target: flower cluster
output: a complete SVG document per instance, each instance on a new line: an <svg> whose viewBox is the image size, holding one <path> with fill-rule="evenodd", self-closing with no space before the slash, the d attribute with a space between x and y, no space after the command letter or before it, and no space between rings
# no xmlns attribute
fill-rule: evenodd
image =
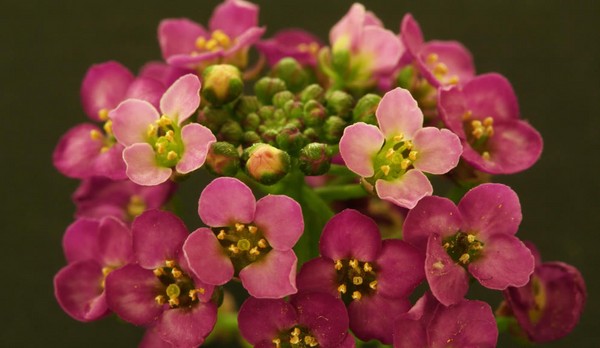
<svg viewBox="0 0 600 348"><path fill-rule="evenodd" d="M76 205L75 221L66 229L62 243L67 263L54 277L55 298L66 313L78 321L94 321L113 313L126 322L147 329L141 347L195 347L226 336L259 347L353 347L372 340L396 347L494 347L503 330L534 343L561 339L576 326L586 299L585 281L575 267L562 262L541 262L535 246L516 237L523 216L519 198L511 187L493 182L493 175L518 173L534 165L542 153L542 138L532 125L520 118L516 96L507 78L495 73L477 75L470 52L455 41L426 41L417 21L408 13L400 22L399 34L385 28L380 18L357 3L331 28L328 45L312 34L299 29L287 29L263 40L266 28L259 26L259 6L243 0L226 0L216 8L206 27L184 18L162 20L157 29L164 62L148 62L136 76L116 61L91 66L81 85L82 107L92 122L71 128L59 141L53 155L55 167L66 176L82 180L72 199ZM198 199L198 215L203 224L190 233L171 200L181 182L204 170L215 177L202 188L190 188ZM494 313L491 304L466 297L472 280L506 297ZM259 58L252 62L251 50L256 48ZM237 306L231 292L244 302Z"/></svg>

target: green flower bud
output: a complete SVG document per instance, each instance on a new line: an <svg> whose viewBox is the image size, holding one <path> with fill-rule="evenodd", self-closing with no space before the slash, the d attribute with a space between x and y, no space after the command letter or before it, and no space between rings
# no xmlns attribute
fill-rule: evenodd
<svg viewBox="0 0 600 348"><path fill-rule="evenodd" d="M258 80L254 86L255 93L258 99L262 104L266 105L270 105L272 101L274 95L279 92L286 90L286 85L284 81L278 78L264 77Z"/></svg>
<svg viewBox="0 0 600 348"><path fill-rule="evenodd" d="M235 146L227 142L216 142L211 145L204 164L208 171L215 175L224 176L233 176L238 172L240 165L240 156Z"/></svg>
<svg viewBox="0 0 600 348"><path fill-rule="evenodd" d="M364 122L370 124L377 125L377 120L375 114L377 108L381 99L382 99L379 95L373 94L367 94L358 100L358 101L353 111L353 118L352 116L353 123L360 122Z"/></svg>
<svg viewBox="0 0 600 348"><path fill-rule="evenodd" d="M245 164L244 168L246 173L252 178L261 183L266 185L270 185L275 183L285 176L290 171L290 157L286 152L264 143L257 143L244 151L242 158Z"/></svg>
<svg viewBox="0 0 600 348"><path fill-rule="evenodd" d="M263 106L261 107L260 107L257 113L263 123L268 122L273 119L273 116L275 109L273 106Z"/></svg>
<svg viewBox="0 0 600 348"><path fill-rule="evenodd" d="M259 125L260 125L261 121L261 120L257 113L253 112L251 112L245 116L242 122L243 129L246 130L256 130Z"/></svg>
<svg viewBox="0 0 600 348"><path fill-rule="evenodd" d="M271 76L276 77L284 81L288 89L294 93L301 91L308 83L308 75L300 64L294 59L289 57L288 57L280 60L273 68L271 72Z"/></svg>
<svg viewBox="0 0 600 348"><path fill-rule="evenodd" d="M329 170L331 162L332 153L328 145L320 143L310 143L301 149L299 156L299 169L305 174L311 176L326 174Z"/></svg>
<svg viewBox="0 0 600 348"><path fill-rule="evenodd" d="M289 101L291 101L294 99L294 95L292 92L288 91L282 91L275 94L272 101L273 105L278 108L283 108L285 104Z"/></svg>
<svg viewBox="0 0 600 348"><path fill-rule="evenodd" d="M414 81L416 77L416 73L415 68L411 65L410 65L402 69L401 70L396 79L397 82L397 86L407 89L411 90L414 84Z"/></svg>
<svg viewBox="0 0 600 348"><path fill-rule="evenodd" d="M201 124L209 128L214 133L218 132L222 125L229 120L230 120L231 116L230 112L228 110L220 108L216 108L207 106L199 113L198 120Z"/></svg>
<svg viewBox="0 0 600 348"><path fill-rule="evenodd" d="M264 143L267 143L272 145L276 145L276 139L279 132L278 130L272 128L268 128L261 134L261 138Z"/></svg>
<svg viewBox="0 0 600 348"><path fill-rule="evenodd" d="M242 137L242 145L245 147L249 147L254 144L260 142L261 142L261 138L256 132L252 131L245 131Z"/></svg>
<svg viewBox="0 0 600 348"><path fill-rule="evenodd" d="M303 103L294 100L290 100L283 105L283 109L288 119L298 119L302 117L304 113L304 110L303 112L304 107Z"/></svg>
<svg viewBox="0 0 600 348"><path fill-rule="evenodd" d="M313 128L306 128L303 132L304 136L306 137L308 141L313 142L315 142L319 140L319 136L317 131Z"/></svg>
<svg viewBox="0 0 600 348"><path fill-rule="evenodd" d="M247 115L251 113L255 112L259 109L260 105L257 98L254 96L241 96L236 103L234 111L238 119L243 119Z"/></svg>
<svg viewBox="0 0 600 348"><path fill-rule="evenodd" d="M242 128L238 122L231 120L229 120L222 126L217 135L217 139L221 141L225 141L236 144L240 142L243 132Z"/></svg>
<svg viewBox="0 0 600 348"><path fill-rule="evenodd" d="M324 98L324 90L320 85L316 84L312 84L308 86L300 93L300 100L305 103L311 100L315 100L319 102L323 102Z"/></svg>
<svg viewBox="0 0 600 348"><path fill-rule="evenodd" d="M306 103L304 107L303 120L307 127L318 127L323 124L327 116L327 112L324 106L320 103L315 100L311 100Z"/></svg>
<svg viewBox="0 0 600 348"><path fill-rule="evenodd" d="M345 92L337 90L339 91L334 91L326 97L326 102L327 108L330 114L338 116L346 120L350 117L352 109L354 102L354 98L349 94Z"/></svg>
<svg viewBox="0 0 600 348"><path fill-rule="evenodd" d="M332 144L339 142L344 130L346 123L343 119L337 116L330 116L325 122L323 126L324 139L327 143Z"/></svg>
<svg viewBox="0 0 600 348"><path fill-rule="evenodd" d="M306 137L302 134L298 128L292 125L286 125L278 134L276 137L276 142L278 147L286 151L293 156L298 154L300 150L304 147L307 142Z"/></svg>
<svg viewBox="0 0 600 348"><path fill-rule="evenodd" d="M236 99L243 93L244 87L242 76L238 68L232 65L223 64L209 66L204 70L202 78L203 82L202 87L202 95L203 99L209 102L213 105L218 106L232 102Z"/></svg>
<svg viewBox="0 0 600 348"><path fill-rule="evenodd" d="M351 57L350 46L349 38L340 38L334 45L331 54L331 63L332 67L339 75L344 76L348 73L350 66Z"/></svg>

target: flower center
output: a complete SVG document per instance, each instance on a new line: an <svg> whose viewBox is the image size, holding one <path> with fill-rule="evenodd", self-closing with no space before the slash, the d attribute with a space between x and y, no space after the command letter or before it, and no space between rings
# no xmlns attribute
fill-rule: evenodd
<svg viewBox="0 0 600 348"><path fill-rule="evenodd" d="M236 223L233 227L215 228L213 230L222 247L230 258L235 269L237 275L241 269L265 256L272 249L262 233L255 225Z"/></svg>
<svg viewBox="0 0 600 348"><path fill-rule="evenodd" d="M375 173L373 177L369 179L373 185L377 179L384 179L390 181L396 179L401 176L413 167L413 162L417 160L418 156L418 151L413 150L413 144L411 140L405 139L403 133L386 141L383 147L375 157L374 162Z"/></svg>
<svg viewBox="0 0 600 348"><path fill-rule="evenodd" d="M377 272L369 262L364 262L353 259L345 260L336 260L334 264L337 276L338 291L344 302L347 304L354 300L358 301L364 296L371 296L377 289L377 279L376 281Z"/></svg>
<svg viewBox="0 0 600 348"><path fill-rule="evenodd" d="M319 344L316 338L312 335L308 329L296 326L288 332L284 332L278 337L272 340L272 342L276 348L286 348L290 347L299 348L318 347Z"/></svg>
<svg viewBox="0 0 600 348"><path fill-rule="evenodd" d="M480 153L484 159L489 160L490 156L488 140L494 135L494 130L493 126L494 120L492 117L486 117L483 121L479 120L472 120L472 113L469 109L463 116L463 127L467 137L467 140L473 149Z"/></svg>
<svg viewBox="0 0 600 348"><path fill-rule="evenodd" d="M163 167L172 167L177 164L183 152L183 144L181 140L181 128L169 117L163 114L154 124L150 124L147 131L148 143L152 144L156 154L156 160L159 165Z"/></svg>
<svg viewBox="0 0 600 348"><path fill-rule="evenodd" d="M484 247L484 243L476 239L476 235L462 232L459 232L454 235L447 238L442 241L442 245L450 257L457 263L465 265L477 259Z"/></svg>
<svg viewBox="0 0 600 348"><path fill-rule="evenodd" d="M109 109L101 109L98 113L98 117L105 122L103 126L104 133L94 129L90 131L90 138L95 141L101 141L103 145L100 150L102 154L107 151L116 143L116 139L112 131L112 120L109 120L108 117Z"/></svg>
<svg viewBox="0 0 600 348"><path fill-rule="evenodd" d="M198 37L195 42L195 46L199 52L211 51L212 52L226 49L232 46L234 42L227 34L220 30L215 30L208 39L202 36Z"/></svg>
<svg viewBox="0 0 600 348"><path fill-rule="evenodd" d="M172 260L165 260L165 266L154 269L153 272L163 285L164 286L159 294L155 297L155 301L160 305L168 303L171 308L179 308L190 307L199 301L198 298L198 294L204 294L205 289L201 288L196 288L193 281L190 276L183 272L179 266Z"/></svg>
<svg viewBox="0 0 600 348"><path fill-rule="evenodd" d="M441 82L446 85L454 85L458 84L459 80L458 76L454 74L449 74L449 70L448 66L444 63L439 61L439 56L435 53L430 53L425 60L426 64L431 70L434 76Z"/></svg>
<svg viewBox="0 0 600 348"><path fill-rule="evenodd" d="M127 216L132 220L136 217L141 214L146 210L146 206L145 202L141 196L135 194L131 196L129 201L126 207Z"/></svg>
<svg viewBox="0 0 600 348"><path fill-rule="evenodd" d="M531 291L533 295L534 302L532 306L528 311L528 316L530 321L535 325L538 323L542 316L544 310L546 306L546 292L544 286L540 280L541 279L534 274L531 279Z"/></svg>

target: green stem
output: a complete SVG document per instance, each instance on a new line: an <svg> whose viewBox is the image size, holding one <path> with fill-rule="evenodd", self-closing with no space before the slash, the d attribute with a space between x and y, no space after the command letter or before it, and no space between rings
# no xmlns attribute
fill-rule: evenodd
<svg viewBox="0 0 600 348"><path fill-rule="evenodd" d="M357 175L346 167L347 166L341 165L332 164L327 174L342 176L350 176L357 177Z"/></svg>
<svg viewBox="0 0 600 348"><path fill-rule="evenodd" d="M333 200L343 200L359 198L366 197L368 193L361 184L349 184L348 185L326 186L315 188L314 191L316 193L324 200L328 201Z"/></svg>

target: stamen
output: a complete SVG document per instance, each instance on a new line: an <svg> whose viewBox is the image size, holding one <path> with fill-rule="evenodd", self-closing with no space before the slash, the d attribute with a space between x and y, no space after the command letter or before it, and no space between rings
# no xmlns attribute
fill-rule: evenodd
<svg viewBox="0 0 600 348"><path fill-rule="evenodd" d="M412 163L410 159L403 159L400 163L400 165L401 169L406 170Z"/></svg>
<svg viewBox="0 0 600 348"><path fill-rule="evenodd" d="M354 276L352 280L354 285L361 285L363 282L363 278L359 276Z"/></svg>
<svg viewBox="0 0 600 348"><path fill-rule="evenodd" d="M155 297L155 302L160 305L162 305L166 303L166 299L165 296L161 295L159 295Z"/></svg>
<svg viewBox="0 0 600 348"><path fill-rule="evenodd" d="M240 223L236 223L235 226L236 231L239 232L243 231L243 230L245 227L245 225Z"/></svg>
<svg viewBox="0 0 600 348"><path fill-rule="evenodd" d="M205 47L206 50L212 51L216 50L218 46L218 42L214 39L211 39L206 42Z"/></svg>
<svg viewBox="0 0 600 348"><path fill-rule="evenodd" d="M156 125L154 124L150 124L149 126L148 124L147 135L149 137L151 137L156 135L158 129Z"/></svg>
<svg viewBox="0 0 600 348"><path fill-rule="evenodd" d="M390 148L390 150L389 148L385 155L386 159L390 159L394 154L395 153L394 149Z"/></svg>
<svg viewBox="0 0 600 348"><path fill-rule="evenodd" d="M314 347L318 345L318 343L316 339L314 337L306 335L304 339L305 344L311 346L309 347Z"/></svg>
<svg viewBox="0 0 600 348"><path fill-rule="evenodd" d="M156 124L160 127L164 127L168 126L172 124L172 120L167 116L166 115L162 115L156 122Z"/></svg>
<svg viewBox="0 0 600 348"><path fill-rule="evenodd" d="M296 327L295 327L291 333L292 336L299 336L301 333L300 329Z"/></svg>
<svg viewBox="0 0 600 348"><path fill-rule="evenodd" d="M276 348L280 348L281 340L278 338L275 339L274 340L273 338L272 343L276 345Z"/></svg>
<svg viewBox="0 0 600 348"><path fill-rule="evenodd" d="M168 301L168 302L171 307L175 307L179 305L180 302L178 298L170 298Z"/></svg>
<svg viewBox="0 0 600 348"><path fill-rule="evenodd" d="M95 129L90 131L90 138L93 140L101 140L103 137L102 133Z"/></svg>
<svg viewBox="0 0 600 348"><path fill-rule="evenodd" d="M449 70L446 64L440 62L435 65L433 69L433 72L435 75L442 76L447 74Z"/></svg>
<svg viewBox="0 0 600 348"><path fill-rule="evenodd" d="M347 288L345 284L340 284L342 285L338 286L337 291L340 293L345 294L347 292Z"/></svg>
<svg viewBox="0 0 600 348"><path fill-rule="evenodd" d="M290 339L290 343L294 345L300 343L300 338L297 336L292 336Z"/></svg>
<svg viewBox="0 0 600 348"><path fill-rule="evenodd" d="M374 290L378 289L377 288L377 286L378 282L375 280L369 283L369 287Z"/></svg>
<svg viewBox="0 0 600 348"><path fill-rule="evenodd" d="M411 161L416 161L418 153L417 151L410 151L408 156Z"/></svg>
<svg viewBox="0 0 600 348"><path fill-rule="evenodd" d="M397 143L401 141L404 137L403 133L401 133L398 135L393 137L393 141Z"/></svg>
<svg viewBox="0 0 600 348"><path fill-rule="evenodd" d="M358 261L355 259L353 259L349 261L349 265L354 269L359 269L358 266Z"/></svg>
<svg viewBox="0 0 600 348"><path fill-rule="evenodd" d="M178 158L178 154L174 151L169 151L169 153L167 155L167 159L170 160L174 160Z"/></svg>
<svg viewBox="0 0 600 348"><path fill-rule="evenodd" d="M367 262L365 262L363 266L364 271L367 272L371 272L372 270L372 266Z"/></svg>
<svg viewBox="0 0 600 348"><path fill-rule="evenodd" d="M212 38L217 41L220 46L222 47L226 47L230 46L231 42L231 40L227 34L220 30L215 30L212 34Z"/></svg>
<svg viewBox="0 0 600 348"><path fill-rule="evenodd" d="M472 112L473 111L469 110L468 111L464 113L462 118L463 118L464 122L465 121L471 118L472 116Z"/></svg>
<svg viewBox="0 0 600 348"><path fill-rule="evenodd" d="M109 110L105 108L98 110L98 116L101 121L105 121L108 120L108 116Z"/></svg>
<svg viewBox="0 0 600 348"><path fill-rule="evenodd" d="M267 247L268 245L266 240L264 239L260 239L257 244L259 248L263 248L263 249Z"/></svg>
<svg viewBox="0 0 600 348"><path fill-rule="evenodd" d="M176 264L174 260L166 260L165 263L166 266L170 268L176 267L175 266Z"/></svg>
<svg viewBox="0 0 600 348"><path fill-rule="evenodd" d="M203 37L201 36L196 39L195 44L196 48L203 50L205 47L206 43L206 39Z"/></svg>
<svg viewBox="0 0 600 348"><path fill-rule="evenodd" d="M226 236L226 234L225 230L220 230L217 236L217 239L222 240L224 240Z"/></svg>
<svg viewBox="0 0 600 348"><path fill-rule="evenodd" d="M352 295L352 299L357 301L361 299L362 298L362 294L358 291L354 291Z"/></svg>
<svg viewBox="0 0 600 348"><path fill-rule="evenodd" d="M437 54L433 53L430 53L426 58L427 63L432 64L436 63L437 62L439 58Z"/></svg>
<svg viewBox="0 0 600 348"><path fill-rule="evenodd" d="M260 250L259 252L258 247L252 247L254 248L250 249L249 254L255 256L261 255L260 254Z"/></svg>
<svg viewBox="0 0 600 348"><path fill-rule="evenodd" d="M164 154L166 150L166 148L165 144L161 142L157 142L156 145L157 149L157 153L160 154Z"/></svg>
<svg viewBox="0 0 600 348"><path fill-rule="evenodd" d="M106 277L113 269L110 267L103 267L102 270L102 275Z"/></svg>
<svg viewBox="0 0 600 348"><path fill-rule="evenodd" d="M171 274L172 274L174 278L178 278L182 277L183 273L182 271L175 267L175 268L172 269Z"/></svg>
<svg viewBox="0 0 600 348"><path fill-rule="evenodd" d="M103 128L106 134L112 134L112 120L109 120L104 123Z"/></svg>
<svg viewBox="0 0 600 348"><path fill-rule="evenodd" d="M250 233L255 234L258 230L259 229L255 226L248 226L248 229Z"/></svg>
<svg viewBox="0 0 600 348"><path fill-rule="evenodd" d="M490 126L494 125L493 124L494 119L491 117L490 116L486 117L483 121L483 125L487 127Z"/></svg>
<svg viewBox="0 0 600 348"><path fill-rule="evenodd" d="M157 277L159 277L166 274L162 268L157 268L153 270L154 275Z"/></svg>
<svg viewBox="0 0 600 348"><path fill-rule="evenodd" d="M238 254L240 251L240 249L236 246L232 244L228 247L228 250L232 252L234 254Z"/></svg>
<svg viewBox="0 0 600 348"><path fill-rule="evenodd" d="M384 175L387 176L389 174L390 170L390 166L388 165L382 165L380 168Z"/></svg>
<svg viewBox="0 0 600 348"><path fill-rule="evenodd" d="M482 154L482 158L485 160L490 160L490 155L488 151L484 151Z"/></svg>
<svg viewBox="0 0 600 348"><path fill-rule="evenodd" d="M438 262L435 262L432 266L434 269L439 270L443 269L445 267L444 264L440 261L436 261Z"/></svg>
<svg viewBox="0 0 600 348"><path fill-rule="evenodd" d="M169 142L174 142L174 132L171 130L170 130L166 132L165 137Z"/></svg>
<svg viewBox="0 0 600 348"><path fill-rule="evenodd" d="M459 83L459 77L456 75L454 75L448 79L448 84L453 85L455 85Z"/></svg>
<svg viewBox="0 0 600 348"><path fill-rule="evenodd" d="M459 261L464 264L467 264L469 262L470 256L468 253L465 253L460 256Z"/></svg>
<svg viewBox="0 0 600 348"><path fill-rule="evenodd" d="M334 268L337 270L341 270L343 268L343 264L342 264L341 260L337 260L336 259Z"/></svg>
<svg viewBox="0 0 600 348"><path fill-rule="evenodd" d="M468 234L467 237L467 239L469 243L473 243L476 239L475 235L471 234Z"/></svg>

